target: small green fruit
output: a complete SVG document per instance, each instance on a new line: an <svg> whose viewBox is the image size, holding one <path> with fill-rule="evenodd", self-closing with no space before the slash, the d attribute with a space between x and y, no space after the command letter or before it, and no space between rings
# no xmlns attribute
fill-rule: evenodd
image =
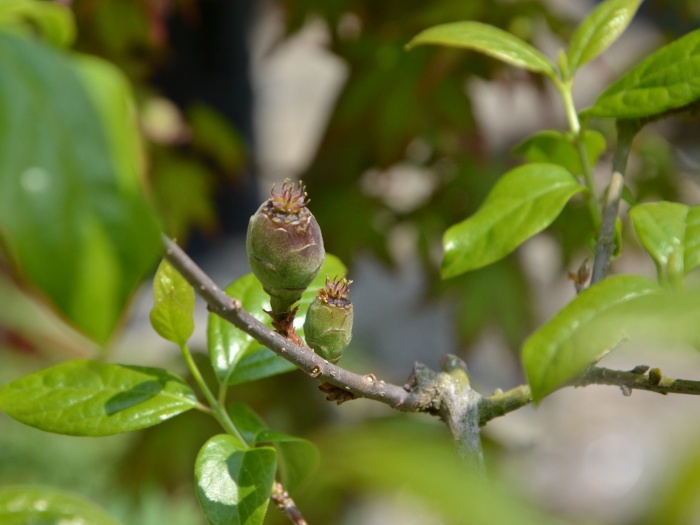
<svg viewBox="0 0 700 525"><path fill-rule="evenodd" d="M316 220L306 206L306 194L300 181L297 185L286 179L283 184L279 193L275 192L273 187L270 198L264 202L250 220L247 233L246 246L248 260L252 270L271 299L271 313L274 319L286 318L294 304L300 299L302 294L317 274L325 258L324 245L320 228Z"/></svg>
<svg viewBox="0 0 700 525"><path fill-rule="evenodd" d="M326 278L326 287L319 290L318 295L311 303L305 318L304 331L306 342L318 355L333 363L337 362L352 339L353 305L348 299L349 286L351 282L344 278L331 282Z"/></svg>

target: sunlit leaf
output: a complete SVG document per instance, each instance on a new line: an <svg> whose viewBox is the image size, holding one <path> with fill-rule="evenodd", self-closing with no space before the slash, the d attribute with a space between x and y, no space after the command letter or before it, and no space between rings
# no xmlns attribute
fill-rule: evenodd
<svg viewBox="0 0 700 525"><path fill-rule="evenodd" d="M442 277L448 278L486 265L505 257L526 240L544 229L554 221L568 200L583 189L570 172L555 164L535 163L522 166L510 171L497 182L480 208L474 215L448 229L443 238L445 253L442 265Z"/></svg>
<svg viewBox="0 0 700 525"><path fill-rule="evenodd" d="M97 506L69 492L50 487L31 485L11 485L0 487L0 522L4 525L56 525L63 524L118 525L118 523Z"/></svg>
<svg viewBox="0 0 700 525"><path fill-rule="evenodd" d="M162 369L111 364L86 360L74 360L50 367L22 377L0 387L0 409L18 421L38 429L62 434L84 436L103 436L150 427L197 406L197 401L191 388L180 378Z"/></svg>
<svg viewBox="0 0 700 525"><path fill-rule="evenodd" d="M606 0L600 4L588 14L577 28L572 37L567 53L569 70L571 75L581 66L597 57L615 41L625 30L634 16L642 0Z"/></svg>
<svg viewBox="0 0 700 525"><path fill-rule="evenodd" d="M656 116L692 103L700 98L700 30L696 30L669 44L649 56L618 80L603 91L593 106L582 113L583 117L605 117L623 119L629 119Z"/></svg>
<svg viewBox="0 0 700 525"><path fill-rule="evenodd" d="M154 298L154 306L150 313L150 320L153 327L162 337L181 346L185 344L194 331L194 321L195 295L192 287L168 261L164 259L159 266L154 278L153 292Z"/></svg>
<svg viewBox="0 0 700 525"><path fill-rule="evenodd" d="M644 277L629 275L608 278L585 290L537 331L528 338L524 344L522 354L523 365L532 391L533 399L538 401L558 387L577 375L622 342L628 335L626 327L605 322L613 317L609 314L620 305L624 305L635 298L651 294L661 294L661 288L655 283Z"/></svg>
<svg viewBox="0 0 700 525"><path fill-rule="evenodd" d="M234 436L221 434L213 437L207 441L198 454L195 464L195 478L197 493L202 509L210 525L261 525L266 512L276 469L276 453L272 447L248 448Z"/></svg>
<svg viewBox="0 0 700 525"><path fill-rule="evenodd" d="M543 54L529 44L514 35L494 26L474 21L467 21L438 25L422 31L407 44L408 50L420 45L438 45L470 49L486 54L509 64L535 72L543 73L551 77L555 77L556 71L554 64Z"/></svg>
<svg viewBox="0 0 700 525"><path fill-rule="evenodd" d="M294 370L295 366L283 359L261 345L251 337L214 314L209 314L208 343L211 361L219 382L227 384L236 384L264 378L269 376ZM225 289L228 295L241 301L242 306L259 320L271 327L271 319L263 310L270 310L269 297L252 273L239 278ZM319 289L324 286L326 276L332 277L344 275L346 271L345 266L335 256L327 254L324 263L315 279L302 295L294 324L298 333L303 334L303 324L308 307Z"/></svg>
<svg viewBox="0 0 700 525"><path fill-rule="evenodd" d="M667 270L669 274L676 274L683 275L700 265L700 206L691 207L683 204L670 202L657 202L637 205L630 209L630 214L636 231L643 246L660 266Z"/></svg>

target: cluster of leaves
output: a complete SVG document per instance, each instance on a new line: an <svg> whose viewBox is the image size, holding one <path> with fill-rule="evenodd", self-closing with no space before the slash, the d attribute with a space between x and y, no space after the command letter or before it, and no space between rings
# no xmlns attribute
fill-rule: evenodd
<svg viewBox="0 0 700 525"><path fill-rule="evenodd" d="M409 258L419 260L430 283L430 295L441 294L450 298L456 306L456 326L463 348L478 338L489 325L500 329L514 348L532 326L531 299L522 271L516 259L508 258L480 272L460 275L445 286L439 281L439 238L447 227L473 212L495 181L503 166L499 156L489 156L472 101L464 87L470 79L507 79L513 71L482 55L460 53L450 49L402 51L407 38L429 25L458 20L484 20L497 27L511 28L527 41L536 35L535 20L542 20L558 34L565 35L568 23L539 0L514 2L483 0L456 2L445 0L431 2L391 0L378 4L369 0L345 0L330 2L315 0L282 0L288 12L287 27L289 32L299 29L308 18L325 20L330 36L329 50L347 64L348 74L311 165L301 175L314 199L314 213L324 231L334 232L326 239L327 249L350 264L358 254L370 252L386 264L400 264L402 254L391 252L391 242L395 232L409 232L413 237ZM401 196L412 191L401 170L409 171L419 179L420 196L403 201Z"/></svg>
<svg viewBox="0 0 700 525"><path fill-rule="evenodd" d="M464 53L445 47L400 53L406 37L428 26L460 20L478 20L503 29L525 41L537 40L542 25L563 41L571 35L572 22L544 2L438 1L428 4L418 1L382 2L381 6L366 0L321 1L317 0L286 0L288 31L298 30L309 18L325 20L330 34L329 49L348 66L348 79L341 91L314 160L302 175L315 199L314 213L324 230L336 233L327 240L328 249L350 264L359 253L371 252L385 262L402 263L391 250L393 233L413 235L410 257L418 257L431 283L431 295L439 293L455 304L455 326L461 349L469 348L487 328L499 330L514 351L534 326L532 295L523 273L522 261L512 255L472 272L463 273L444 283L439 281L439 238L446 228L474 212L506 167L514 161L501 151L488 152L469 90L463 88L474 80L487 79L501 85L525 85L544 92L544 78L513 69L480 53ZM560 243L564 265L569 267L594 226L583 200L572 199L549 230ZM693 1L645 1L647 14L678 32L697 19ZM670 158L661 175L650 176L650 163L645 163L646 176L636 179L637 193L675 199L679 194L679 178L667 175L675 170ZM405 204L392 199L397 187L410 186L413 179L404 173L420 176L420 197ZM658 160L665 140L655 135L639 146L642 152ZM606 147L602 136L589 129L590 155L596 154L596 147ZM566 147L567 141L554 140L539 160L548 160L553 147ZM593 68L587 74L605 77L611 72ZM353 237L352 247L342 240Z"/></svg>
<svg viewBox="0 0 700 525"><path fill-rule="evenodd" d="M163 369L138 367L84 360L69 361L20 378L0 387L0 409L25 424L50 432L79 436L104 436L151 427L194 408L212 414L228 432L213 437L204 444L197 458L195 469L198 498L210 524L246 523L251 525L263 522L277 470L286 489L294 490L308 480L318 464L318 452L311 442L269 429L248 406L239 403L223 406L228 386L253 381L292 370L293 366L256 342L251 337L211 313L208 328L208 340L211 364L219 384L219 397L214 397L198 372L186 344L193 332L194 289L164 260L156 273L151 321L155 330L163 337L179 346L207 400L207 406L200 403L191 387L181 378ZM253 274L247 274L231 284L225 291L240 300L243 306L269 325L271 319L262 312L269 307L269 297ZM317 289L323 286L325 277L317 277L302 297L295 320L302 335L305 315ZM346 270L337 258L328 254L319 275L343 274Z"/></svg>
<svg viewBox="0 0 700 525"><path fill-rule="evenodd" d="M602 53L625 30L640 4L639 0L607 0L590 13L575 31L567 49L560 52L558 64L514 35L480 22L460 22L435 26L417 35L408 46L440 45L474 50L546 77L557 88L566 110L570 128L566 133L555 130L539 132L516 149L531 162L503 174L475 214L448 229L444 236L445 255L442 264L442 276L448 278L495 262L550 225L574 195L583 194L587 200L596 235L603 217L590 168L604 149L604 137L585 128L590 118L615 118L624 127L629 120L639 127L688 107L700 99L700 90L697 80L700 69L700 30L694 31L655 52L603 91L592 106L578 113L573 104L572 92L576 70ZM637 236L658 267L658 283L633 275L616 276L593 284L525 341L522 351L523 363L535 402L575 377L619 344L628 340L685 342L698 347L696 320L700 310L700 296L695 290L684 293L684 276L700 264L700 207L669 202L633 204L629 212ZM619 133L617 148L629 150L631 138ZM626 157L614 168L625 172Z"/></svg>

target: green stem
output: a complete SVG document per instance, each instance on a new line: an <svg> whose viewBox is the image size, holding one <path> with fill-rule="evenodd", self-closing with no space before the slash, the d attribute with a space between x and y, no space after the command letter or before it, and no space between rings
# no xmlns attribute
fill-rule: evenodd
<svg viewBox="0 0 700 525"><path fill-rule="evenodd" d="M561 96L563 101L570 130L574 136L574 145L578 154L585 184L588 190L587 195L587 202L595 230L599 228L602 218L601 211L597 201L597 195L594 184L592 170L586 150L584 138L585 129L581 126L573 99L572 88L572 81L563 82L556 80L555 84Z"/></svg>
<svg viewBox="0 0 700 525"><path fill-rule="evenodd" d="M228 385L224 384L221 384L219 389L218 402L220 404L224 406L225 406L226 402L226 398L228 390Z"/></svg>
<svg viewBox="0 0 700 525"><path fill-rule="evenodd" d="M247 441L234 424L225 409L223 404L216 399L203 378L196 364L188 347L184 343L181 347L182 354L195 381L204 395L212 410L212 415L224 429L228 433L238 438L243 443L247 445Z"/></svg>

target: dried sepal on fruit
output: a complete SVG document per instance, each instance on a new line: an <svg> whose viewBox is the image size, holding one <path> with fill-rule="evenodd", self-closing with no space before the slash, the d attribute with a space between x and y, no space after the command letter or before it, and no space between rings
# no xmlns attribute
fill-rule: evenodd
<svg viewBox="0 0 700 525"><path fill-rule="evenodd" d="M286 318L320 269L325 257L324 245L320 228L316 220L307 207L306 193L301 182L296 184L287 179L283 183L279 192L272 189L270 198L264 202L250 219L246 241L248 260L252 270L271 299L271 314L274 320L282 320Z"/></svg>
<svg viewBox="0 0 700 525"><path fill-rule="evenodd" d="M325 287L319 290L317 296L309 306L304 324L304 333L307 345L319 355L330 362L337 362L352 339L353 309L352 303L348 298L349 286L352 282L345 278L330 280L327 276Z"/></svg>

